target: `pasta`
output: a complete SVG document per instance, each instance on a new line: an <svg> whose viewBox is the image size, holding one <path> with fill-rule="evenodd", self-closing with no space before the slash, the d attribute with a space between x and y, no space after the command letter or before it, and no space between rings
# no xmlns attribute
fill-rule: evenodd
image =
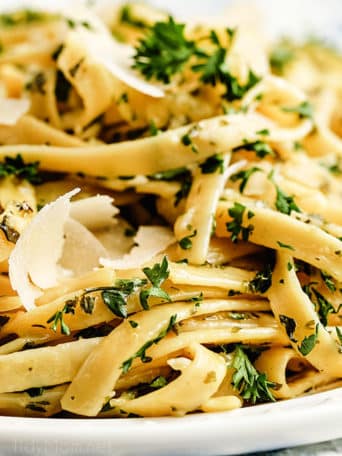
<svg viewBox="0 0 342 456"><path fill-rule="evenodd" d="M236 10L212 25L184 23L148 5L131 3L112 7L102 16L91 9L22 10L0 14L0 414L17 416L120 417L180 416L193 412L218 412L339 387L342 381L342 166L341 56L321 43L308 41L301 45L284 40L270 47L255 23Z"/></svg>

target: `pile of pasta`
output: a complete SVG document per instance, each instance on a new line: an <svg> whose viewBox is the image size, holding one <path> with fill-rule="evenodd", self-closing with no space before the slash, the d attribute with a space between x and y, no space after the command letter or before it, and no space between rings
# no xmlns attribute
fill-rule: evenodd
<svg viewBox="0 0 342 456"><path fill-rule="evenodd" d="M342 57L322 43L311 41L299 46L285 40L271 47L255 20L236 10L211 23L183 22L149 6L132 3L109 8L104 15L86 8L5 12L0 17L0 414L24 416L146 417L222 411L339 387L342 380L342 140Z"/></svg>

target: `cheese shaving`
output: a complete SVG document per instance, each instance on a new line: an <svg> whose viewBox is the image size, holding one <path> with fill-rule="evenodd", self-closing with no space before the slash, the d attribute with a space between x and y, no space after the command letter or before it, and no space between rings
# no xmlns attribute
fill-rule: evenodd
<svg viewBox="0 0 342 456"><path fill-rule="evenodd" d="M71 203L71 207L70 216L84 226L90 230L97 230L107 226L109 226L116 222L115 217L120 211L113 205L113 199L106 195L97 195L92 197L82 199Z"/></svg>
<svg viewBox="0 0 342 456"><path fill-rule="evenodd" d="M63 237L64 233L64 226L69 216L71 205L70 201L71 197L78 193L80 189L74 189L51 203L42 208L40 212L32 219L32 221L22 233L15 246L9 258L9 275L12 288L17 292L25 308L28 310L33 308L35 299L42 294L41 289L57 286L58 270L57 263L62 254L64 241Z"/></svg>
<svg viewBox="0 0 342 456"><path fill-rule="evenodd" d="M119 259L111 259L101 258L100 263L101 265L115 269L130 269L139 267L153 258L154 256L163 251L170 245L176 241L170 229L158 226L141 226L139 229L134 239L135 245L130 252Z"/></svg>
<svg viewBox="0 0 342 456"><path fill-rule="evenodd" d="M99 261L100 257L106 256L106 250L103 246L89 230L79 222L72 219L68 219L65 224L63 253L59 263L62 268L71 271L72 275L78 276L86 273L92 270L99 265Z"/></svg>

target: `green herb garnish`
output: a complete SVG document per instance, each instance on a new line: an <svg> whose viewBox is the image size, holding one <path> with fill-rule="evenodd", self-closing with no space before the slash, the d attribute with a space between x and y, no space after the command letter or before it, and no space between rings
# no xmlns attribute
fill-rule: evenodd
<svg viewBox="0 0 342 456"><path fill-rule="evenodd" d="M235 350L232 365L232 367L236 370L232 378L232 385L246 401L255 404L256 402L275 401L275 399L270 389L275 388L276 384L267 380L266 375L258 372L249 359L242 346L238 345Z"/></svg>

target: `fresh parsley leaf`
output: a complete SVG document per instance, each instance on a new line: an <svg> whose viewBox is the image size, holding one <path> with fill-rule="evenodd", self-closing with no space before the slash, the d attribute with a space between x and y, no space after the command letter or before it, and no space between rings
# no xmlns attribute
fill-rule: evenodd
<svg viewBox="0 0 342 456"><path fill-rule="evenodd" d="M255 276L249 283L249 290L253 293L259 293L263 294L264 293L271 287L272 283L272 268L270 264L267 264L265 268L262 270L257 272Z"/></svg>
<svg viewBox="0 0 342 456"><path fill-rule="evenodd" d="M157 263L151 268L147 267L143 268L143 272L151 284L152 285L150 288L141 290L139 295L141 304L144 310L149 310L148 298L152 296L161 298L167 301L171 301L169 294L161 288L162 283L169 277L168 261L165 255L161 263Z"/></svg>
<svg viewBox="0 0 342 456"><path fill-rule="evenodd" d="M170 181L182 179L184 177L188 176L189 172L186 167L182 167L180 168L176 168L169 170L159 172L149 176L148 177L153 180L161 180Z"/></svg>
<svg viewBox="0 0 342 456"><path fill-rule="evenodd" d="M257 167L252 167L246 170L242 170L232 175L231 174L230 180L233 182L237 182L235 181L241 180L241 182L239 186L239 190L242 194L244 190L251 175L258 171L262 171L261 168Z"/></svg>
<svg viewBox="0 0 342 456"><path fill-rule="evenodd" d="M41 177L38 170L39 162L37 161L35 162L25 163L21 155L19 154L15 157L5 157L3 162L0 163L0 178L10 176L12 175L20 179L24 179L28 181L33 184L37 184L41 183Z"/></svg>
<svg viewBox="0 0 342 456"><path fill-rule="evenodd" d="M192 242L191 238L195 237L197 234L197 230L195 230L189 235L184 237L178 242L180 246L183 250L187 250L192 248Z"/></svg>
<svg viewBox="0 0 342 456"><path fill-rule="evenodd" d="M315 282L311 282L308 284L303 286L303 290L308 296L314 305L321 322L325 326L327 326L328 320L328 314L336 314L340 309L335 309L333 305L313 286L317 283Z"/></svg>
<svg viewBox="0 0 342 456"><path fill-rule="evenodd" d="M200 59L203 61L192 66L192 70L195 72L201 72L200 80L206 84L210 84L214 86L218 83L223 81L223 76L224 72L222 70L225 61L227 50L221 46L220 42L217 35L215 31L211 30L210 35L210 39L215 46L215 50L211 55L204 52L199 52Z"/></svg>
<svg viewBox="0 0 342 456"><path fill-rule="evenodd" d="M237 152L243 150L250 151L255 153L257 157L262 158L266 157L267 155L274 156L274 152L273 151L269 145L263 141L259 140L258 140L254 142L250 142L246 141L243 145L233 148L233 152Z"/></svg>
<svg viewBox="0 0 342 456"><path fill-rule="evenodd" d="M163 387L167 385L168 383L167 379L165 377L161 376L157 377L151 382L149 386L155 389L158 389Z"/></svg>
<svg viewBox="0 0 342 456"><path fill-rule="evenodd" d="M115 315L121 318L127 318L127 300L128 296L137 291L147 283L146 279L118 279L113 286L92 288L86 289L84 295L83 293L83 298L90 293L101 291L102 300L105 304L113 313Z"/></svg>
<svg viewBox="0 0 342 456"><path fill-rule="evenodd" d="M139 18L138 17L134 17L134 14L132 10L132 5L128 4L124 4L126 5L123 5L119 14L119 21L122 23L128 24L128 25L139 28L144 29L147 27L147 24Z"/></svg>
<svg viewBox="0 0 342 456"><path fill-rule="evenodd" d="M31 397L35 397L43 395L44 389L43 387L33 387L28 389L27 389L23 392L25 392Z"/></svg>
<svg viewBox="0 0 342 456"><path fill-rule="evenodd" d="M38 22L44 22L58 17L58 16L43 12L30 9L26 9L8 13L4 13L0 15L0 27L10 27L22 25L26 25Z"/></svg>
<svg viewBox="0 0 342 456"><path fill-rule="evenodd" d="M296 212L301 213L301 211L294 201L294 197L286 195L279 187L274 181L272 177L271 179L276 189L276 197L275 206L278 211L287 215L290 215L292 211Z"/></svg>
<svg viewBox="0 0 342 456"><path fill-rule="evenodd" d="M184 146L190 146L193 153L198 153L198 149L196 145L194 144L192 140L191 134L192 133L188 132L181 137L181 141Z"/></svg>
<svg viewBox="0 0 342 456"><path fill-rule="evenodd" d="M298 347L298 349L303 356L307 356L313 349L315 346L317 342L318 336L318 330L319 326L320 325L316 324L315 331L315 333L305 337L302 342Z"/></svg>
<svg viewBox="0 0 342 456"><path fill-rule="evenodd" d="M211 43L211 52L207 52L197 46L193 41L186 39L184 32L185 24L177 24L172 17L169 17L168 22L158 22L151 28L146 36L140 40L139 44L136 48L133 67L140 71L147 79L151 79L152 77L165 83L169 83L172 76L180 72L188 61L192 58L196 61L191 67L192 71L200 73L200 80L206 84L215 85L219 83L225 87L225 92L222 97L229 101L233 101L242 98L246 92L256 84L261 79L250 70L245 84L241 84L237 78L230 73L225 62L227 52L227 48L223 47L215 31L211 30L209 36ZM230 44L235 34L234 29L226 29Z"/></svg>
<svg viewBox="0 0 342 456"><path fill-rule="evenodd" d="M234 202L234 206L228 210L228 214L232 219L232 221L226 223L226 230L232 233L231 238L232 242L235 243L238 241L238 237L241 233L242 240L248 241L249 236L254 229L253 225L249 225L246 227L242 227L244 213L246 209L246 207L238 202Z"/></svg>
<svg viewBox="0 0 342 456"><path fill-rule="evenodd" d="M57 331L58 324L60 326L60 330L61 334L68 335L70 335L70 329L64 321L64 315L67 314L75 314L75 310L76 302L75 300L67 300L63 308L59 310L47 320L47 323L53 323L51 327L51 328L54 332L58 332Z"/></svg>
<svg viewBox="0 0 342 456"><path fill-rule="evenodd" d="M150 136L156 136L162 131L159 129L158 128L153 120L151 120L149 126L149 130Z"/></svg>
<svg viewBox="0 0 342 456"><path fill-rule="evenodd" d="M88 314L92 314L94 309L95 302L95 298L91 296L82 295L80 299L80 306L83 310L84 312Z"/></svg>
<svg viewBox="0 0 342 456"><path fill-rule="evenodd" d="M275 388L276 384L267 380L266 375L258 372L249 359L242 346L238 345L235 350L232 366L235 370L232 379L232 385L246 401L254 404L258 402L276 401L270 389Z"/></svg>
<svg viewBox="0 0 342 456"><path fill-rule="evenodd" d="M214 154L206 159L204 162L199 165L199 166L201 170L202 174L209 174L214 173L218 170L220 174L223 174L224 170L224 160L222 154Z"/></svg>
<svg viewBox="0 0 342 456"><path fill-rule="evenodd" d="M280 241L277 241L277 243L279 246L279 247L287 249L294 251L295 251L295 248L292 246L284 243Z"/></svg>
<svg viewBox="0 0 342 456"><path fill-rule="evenodd" d="M331 292L335 292L336 290L336 285L334 280L332 276L327 273L323 271L320 271L321 278L322 278L326 286Z"/></svg>
<svg viewBox="0 0 342 456"><path fill-rule="evenodd" d="M148 80L154 78L168 84L172 76L181 71L195 51L195 42L185 39L184 31L185 25L176 23L172 17L170 16L167 22L158 22L153 25L146 36L140 40L134 56L134 63L133 67L141 72Z"/></svg>
<svg viewBox="0 0 342 456"><path fill-rule="evenodd" d="M337 327L335 327L337 336L340 343L342 346L342 332L339 327L335 326Z"/></svg>
<svg viewBox="0 0 342 456"><path fill-rule="evenodd" d="M284 72L286 66L294 59L295 55L292 49L285 43L280 44L272 50L270 57L270 63L273 71L277 74L282 75Z"/></svg>
<svg viewBox="0 0 342 456"><path fill-rule="evenodd" d="M133 362L135 358L140 358L143 363L151 362L153 360L148 356L146 356L146 350L155 344L159 343L172 329L177 320L177 314L173 314L170 318L169 322L165 329L164 329L154 338L148 341L144 344L140 348L134 355L123 362L121 366L122 372L124 374L128 372L131 367Z"/></svg>
<svg viewBox="0 0 342 456"><path fill-rule="evenodd" d="M242 98L248 90L249 90L260 81L260 77L259 77L251 70L249 70L248 77L246 84L241 84L236 77L232 75L229 71L225 70L222 75L222 83L225 85L226 91L223 97L228 101L232 102L233 101Z"/></svg>
<svg viewBox="0 0 342 456"><path fill-rule="evenodd" d="M304 101L297 106L289 107L284 107L281 109L285 112L292 113L296 113L298 114L300 118L306 118L313 119L313 108L311 104L307 101Z"/></svg>

